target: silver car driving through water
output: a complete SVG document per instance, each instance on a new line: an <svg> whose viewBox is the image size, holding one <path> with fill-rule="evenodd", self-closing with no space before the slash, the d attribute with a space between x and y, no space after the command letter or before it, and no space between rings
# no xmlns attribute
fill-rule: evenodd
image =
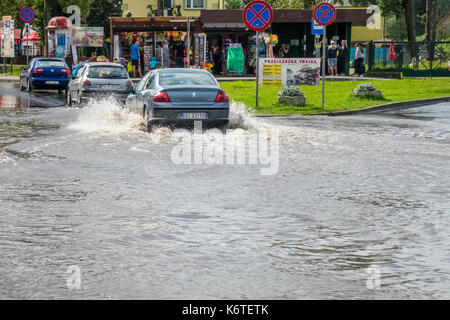
<svg viewBox="0 0 450 320"><path fill-rule="evenodd" d="M67 100L67 105L71 106L75 100L76 106L81 106L87 99L92 97L113 96L117 98L120 101L124 102L128 94L133 92L133 84L127 72L123 66L117 63L99 62L88 62L80 68L68 85Z"/></svg>
<svg viewBox="0 0 450 320"><path fill-rule="evenodd" d="M191 127L195 121L202 121L204 127L217 127L225 132L228 127L229 115L229 99L216 80L210 73L204 70L175 68L173 69L160 69L151 71L145 75L143 79L137 84L134 94L129 95L126 100L126 106L130 111L143 115L147 123L147 127L150 132L155 125L187 126Z"/></svg>

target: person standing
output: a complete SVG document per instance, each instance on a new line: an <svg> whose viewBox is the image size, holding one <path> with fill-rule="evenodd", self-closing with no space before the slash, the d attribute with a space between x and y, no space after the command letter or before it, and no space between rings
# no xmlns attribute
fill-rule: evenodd
<svg viewBox="0 0 450 320"><path fill-rule="evenodd" d="M341 46L339 47L338 64L338 74L341 75L345 75L345 67L346 61L349 51L347 46L346 45L346 40L342 40L341 42Z"/></svg>
<svg viewBox="0 0 450 320"><path fill-rule="evenodd" d="M133 45L131 47L131 60L133 68L133 75L135 79L136 77L136 69L138 69L139 76L142 77L142 75L140 65L140 46L139 48L140 42L138 38Z"/></svg>
<svg viewBox="0 0 450 320"><path fill-rule="evenodd" d="M287 48L285 43L284 43L280 45L282 46L281 47L278 52L278 57L281 58L288 58L289 56L289 49Z"/></svg>
<svg viewBox="0 0 450 320"><path fill-rule="evenodd" d="M221 56L222 54L221 49L218 44L217 44L213 46L212 52L214 67L213 66L213 71L215 75L220 75L221 73L221 65L222 61L221 60Z"/></svg>
<svg viewBox="0 0 450 320"><path fill-rule="evenodd" d="M337 51L338 49L336 45L335 46L335 41L331 41L331 45L327 52L328 64L328 73L331 75L336 76L337 74Z"/></svg>
<svg viewBox="0 0 450 320"><path fill-rule="evenodd" d="M358 42L355 46L355 75L361 77L363 77L365 72L364 59L364 53L363 49L359 43Z"/></svg>
<svg viewBox="0 0 450 320"><path fill-rule="evenodd" d="M184 45L182 41L178 41L176 44L175 48L176 64L177 68L183 68L184 66Z"/></svg>

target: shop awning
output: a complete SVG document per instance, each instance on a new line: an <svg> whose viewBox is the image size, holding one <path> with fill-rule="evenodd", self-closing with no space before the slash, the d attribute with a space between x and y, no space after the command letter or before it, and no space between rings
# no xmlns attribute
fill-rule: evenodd
<svg viewBox="0 0 450 320"><path fill-rule="evenodd" d="M138 18L116 17L110 17L111 28L113 29L113 32L133 32L156 31L187 31L187 17L156 17ZM201 29L201 23L199 17L191 17L190 19L191 30L195 31L196 30Z"/></svg>
<svg viewBox="0 0 450 320"><path fill-rule="evenodd" d="M243 23L204 23L203 26L204 29L227 29L225 28L235 29L239 28L244 29L246 28L246 25Z"/></svg>

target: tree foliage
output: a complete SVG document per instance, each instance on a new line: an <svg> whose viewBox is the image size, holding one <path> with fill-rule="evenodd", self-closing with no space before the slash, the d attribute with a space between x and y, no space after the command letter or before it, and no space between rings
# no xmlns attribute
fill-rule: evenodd
<svg viewBox="0 0 450 320"><path fill-rule="evenodd" d="M0 16L12 16L16 21L17 28L23 28L23 24L19 19L18 15L19 11L22 7L29 6L33 8L36 13L36 17L31 27L38 32L39 36L44 39L45 28L49 18L56 16L64 16L68 17L71 15L66 13L67 7L71 5L76 5L80 7L81 15L81 25L86 24L90 26L100 26L104 27L106 36L109 36L109 16L121 16L122 12L122 0L0 0ZM44 12L45 2L47 9L47 16ZM90 9L95 7L95 11Z"/></svg>

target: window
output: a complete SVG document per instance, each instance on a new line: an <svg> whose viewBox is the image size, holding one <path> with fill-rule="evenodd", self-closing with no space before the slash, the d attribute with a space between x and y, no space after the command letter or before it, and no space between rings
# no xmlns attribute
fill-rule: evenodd
<svg viewBox="0 0 450 320"><path fill-rule="evenodd" d="M205 7L205 0L186 0L186 9L204 9Z"/></svg>
<svg viewBox="0 0 450 320"><path fill-rule="evenodd" d="M168 72L160 74L159 79L159 83L161 86L180 85L185 85L190 86L194 85L198 86L211 85L216 85L215 81L212 76L208 73L200 72L202 73L186 72Z"/></svg>
<svg viewBox="0 0 450 320"><path fill-rule="evenodd" d="M172 0L163 0L163 3L164 9L173 8L172 4Z"/></svg>
<svg viewBox="0 0 450 320"><path fill-rule="evenodd" d="M36 65L36 68L44 68L61 67L61 68L65 67L65 63L63 61L57 60L39 60Z"/></svg>
<svg viewBox="0 0 450 320"><path fill-rule="evenodd" d="M88 78L106 78L110 79L114 78L119 79L124 79L128 78L128 74L127 73L123 67L101 66L90 66L89 71Z"/></svg>
<svg viewBox="0 0 450 320"><path fill-rule="evenodd" d="M150 72L149 74L148 74L142 79L141 80L137 85L136 87L136 91L140 91L143 90L144 85L146 84L147 80L151 74Z"/></svg>
<svg viewBox="0 0 450 320"><path fill-rule="evenodd" d="M147 82L145 87L146 89L150 89L154 87L154 83L155 75L154 73L152 74L151 74Z"/></svg>

